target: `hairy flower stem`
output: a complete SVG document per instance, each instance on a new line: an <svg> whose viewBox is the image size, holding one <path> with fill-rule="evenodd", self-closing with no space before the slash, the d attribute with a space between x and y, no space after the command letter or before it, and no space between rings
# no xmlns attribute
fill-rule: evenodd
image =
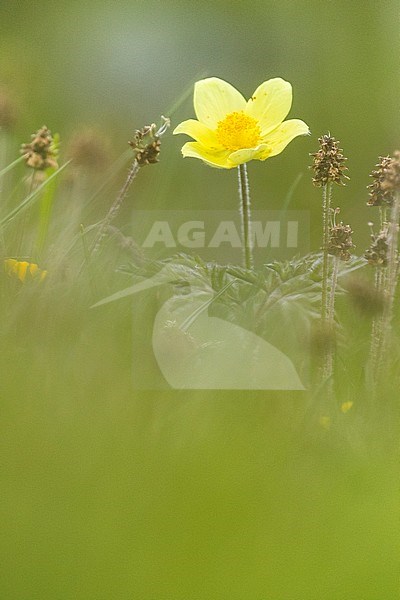
<svg viewBox="0 0 400 600"><path fill-rule="evenodd" d="M389 298L390 310L392 310L393 306L397 282L398 268L398 246L399 230L400 208L400 191L395 193L389 228L388 243L389 247L388 256L388 282L389 286L388 290L389 294Z"/></svg>
<svg viewBox="0 0 400 600"><path fill-rule="evenodd" d="M336 279L332 281L332 286L329 295L329 256L328 252L329 246L329 232L331 216L332 183L328 181L323 187L323 240L322 251L323 255L322 270L321 309L321 321L323 334L326 338L326 345L322 359L321 372L323 381L327 382L327 395L330 400L333 394L332 380L333 368L333 351L331 346L333 329L333 316L330 315L330 305L334 311L334 296L336 285Z"/></svg>
<svg viewBox="0 0 400 600"><path fill-rule="evenodd" d="M321 306L321 318L323 325L326 321L328 312L328 286L329 264L328 248L329 244L329 228L332 191L332 183L328 182L323 188L323 246L322 283Z"/></svg>
<svg viewBox="0 0 400 600"><path fill-rule="evenodd" d="M372 323L369 359L370 372L372 376L371 379L374 388L377 382L378 369L380 350L382 346L383 322L383 317L380 315L375 317ZM386 280L386 267L376 267L375 278L375 289L380 294L384 292Z"/></svg>
<svg viewBox="0 0 400 600"><path fill-rule="evenodd" d="M335 256L334 258L333 269L331 277L331 281L329 295L328 310L327 317L329 325L333 327L335 312L335 296L338 276L339 266L339 257Z"/></svg>
<svg viewBox="0 0 400 600"><path fill-rule="evenodd" d="M244 265L246 269L252 269L254 264L253 255L251 225L251 213L250 194L246 164L242 164L238 166L239 195L240 199L240 210L242 230L242 237L244 252Z"/></svg>
<svg viewBox="0 0 400 600"><path fill-rule="evenodd" d="M124 184L110 208L106 216L102 222L99 230L92 246L91 255L96 254L99 250L104 239L107 233L108 228L118 213L132 183L141 167L135 158L131 166L126 180Z"/></svg>
<svg viewBox="0 0 400 600"><path fill-rule="evenodd" d="M393 309L399 272L398 253L399 230L400 208L400 192L396 192L394 196L389 225L388 230L388 262L386 279L385 283L386 293L386 301L382 317L380 336L380 342L378 348L378 355L376 363L376 382L382 376L390 340L391 326L393 314Z"/></svg>
<svg viewBox="0 0 400 600"><path fill-rule="evenodd" d="M324 364L323 371L324 379L328 379L331 378L333 371L334 354L332 344L330 338L333 335L335 318L335 298L340 260L338 256L334 256L333 259L333 267L330 282L330 287L327 302L327 308L326 323L329 342L324 359ZM332 381L329 381L328 388L328 393L330 397L333 394Z"/></svg>

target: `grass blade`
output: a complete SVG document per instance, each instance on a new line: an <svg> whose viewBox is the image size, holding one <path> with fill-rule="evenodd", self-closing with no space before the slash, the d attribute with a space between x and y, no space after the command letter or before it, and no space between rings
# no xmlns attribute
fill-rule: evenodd
<svg viewBox="0 0 400 600"><path fill-rule="evenodd" d="M0 227L6 224L13 219L22 212L26 210L40 195L40 192L44 190L53 180L55 178L68 166L71 161L68 161L40 185L37 189L32 192L16 207L5 216L0 222Z"/></svg>
<svg viewBox="0 0 400 600"><path fill-rule="evenodd" d="M25 156L21 156L8 165L3 169L0 172L0 178L3 176L24 160Z"/></svg>

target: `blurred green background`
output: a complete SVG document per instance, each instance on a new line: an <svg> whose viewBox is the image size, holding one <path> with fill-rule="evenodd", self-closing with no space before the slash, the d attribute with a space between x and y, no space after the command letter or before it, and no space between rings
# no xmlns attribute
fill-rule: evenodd
<svg viewBox="0 0 400 600"><path fill-rule="evenodd" d="M135 128L159 119L160 114L171 116L173 125L193 116L192 94L171 115L169 111L198 78L215 75L229 81L248 97L261 82L278 75L293 83L294 101L290 117L302 118L310 127L313 137L296 139L282 155L263 163L251 163L250 170L254 206L261 209L279 207L299 173L303 176L292 199L293 208L311 210L315 225L314 246L318 247L319 192L309 186L308 153L316 150L318 136L329 131L341 141L350 171L351 180L346 191L335 194L355 232L355 244L366 245L369 232L364 223L370 216L365 204L368 175L378 155L391 153L398 145L399 128L398 105L400 86L397 60L399 47L398 2L386 0L382 2L306 1L203 2L199 3L138 1L94 2L10 2L5 0L0 7L0 80L15 90L20 106L19 136L22 141L44 122L65 139L82 124L97 125L108 134L117 152L123 151ZM186 138L171 136L165 144L164 164L160 165L153 198L147 189L146 199L137 194L136 201L138 208L231 208L236 205L236 177L231 173L208 169L197 160L180 160L179 150Z"/></svg>
<svg viewBox="0 0 400 600"><path fill-rule="evenodd" d="M132 385L131 350L129 303L88 316L58 289L41 305L32 297L31 310L21 309L12 347L3 347L1 390L3 408L1 447L3 480L1 497L2 547L0 597L6 600L337 600L394 600L398 598L398 518L397 421L385 412L388 398L364 416L364 398L355 396L356 409L329 431L319 426L320 407L300 394L218 392L137 392ZM311 249L320 246L320 192L311 186L308 153L316 150L318 136L329 131L340 140L348 160L350 183L333 197L342 208L342 218L353 225L357 254L368 244L370 212L365 206L368 175L379 154L390 154L399 144L399 5L397 1L226 1L193 3L177 1L41 2L2 0L0 7L0 84L13 92L19 110L14 144L26 141L44 122L65 141L82 125L97 126L109 140L113 159L125 150L134 130L166 114L174 125L193 116L191 88L195 80L212 74L231 82L247 97L263 81L278 75L293 83L294 101L290 116L303 119L311 127L312 137L296 139L278 158L248 165L255 208L280 208L295 180L300 179L292 198L292 209L310 210L312 228ZM183 136L164 138L161 163L142 175L130 200L139 209L230 209L236 205L236 173L210 169L197 160L180 158ZM130 203L120 217L129 223ZM144 318L143 329L152 327Z"/></svg>

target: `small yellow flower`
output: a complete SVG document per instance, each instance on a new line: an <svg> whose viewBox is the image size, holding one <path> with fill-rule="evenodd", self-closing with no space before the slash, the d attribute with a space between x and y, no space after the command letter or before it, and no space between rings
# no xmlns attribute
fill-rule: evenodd
<svg viewBox="0 0 400 600"><path fill-rule="evenodd" d="M37 264L24 261L18 261L15 259L9 259L4 259L4 265L5 271L9 276L14 277L18 279L23 283L28 280L36 279L42 282L47 275L47 271L39 268Z"/></svg>
<svg viewBox="0 0 400 600"><path fill-rule="evenodd" d="M351 409L353 405L353 401L347 401L342 403L340 408L342 413L346 413Z"/></svg>
<svg viewBox="0 0 400 600"><path fill-rule="evenodd" d="M291 107L292 101L292 86L281 78L271 79L261 84L247 102L240 92L228 83L220 79L213 77L198 81L195 85L194 94L194 108L198 120L190 119L179 124L174 130L174 134L184 133L192 137L195 141L186 143L182 149L183 156L197 158L214 167L230 169L252 160L265 160L280 153L296 136L309 134L308 126L302 121L297 119L284 121Z"/></svg>

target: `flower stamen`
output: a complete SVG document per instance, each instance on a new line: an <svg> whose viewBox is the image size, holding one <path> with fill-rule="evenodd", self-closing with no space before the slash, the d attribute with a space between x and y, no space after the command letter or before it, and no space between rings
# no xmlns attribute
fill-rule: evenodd
<svg viewBox="0 0 400 600"><path fill-rule="evenodd" d="M222 120L218 122L216 134L219 142L227 149L233 151L245 148L254 148L261 142L261 130L257 120L241 111L242 112L233 112L229 114Z"/></svg>

